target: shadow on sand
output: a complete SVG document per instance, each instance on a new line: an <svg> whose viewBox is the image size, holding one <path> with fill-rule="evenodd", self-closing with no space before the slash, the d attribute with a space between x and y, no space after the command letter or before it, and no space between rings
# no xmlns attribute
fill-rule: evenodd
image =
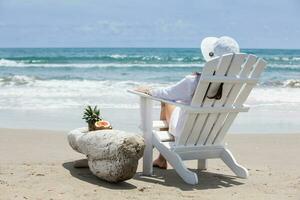
<svg viewBox="0 0 300 200"><path fill-rule="evenodd" d="M159 184L164 186L178 188L184 191L193 190L198 190L215 189L235 186L245 184L239 181L243 179L240 179L234 176L230 176L226 175L218 174L206 171L202 171L192 170L198 174L198 178L199 182L197 185L191 185L187 184L177 175L176 171L172 169L164 170L154 168L153 176L144 176L140 173L138 173L132 178L135 180L155 184ZM96 185L111 189L122 190L126 190L135 189L138 187L128 182L115 183L111 183L103 181L92 174L88 168L73 168L73 162L67 162L63 163L63 167L68 170L72 176L86 182Z"/></svg>
<svg viewBox="0 0 300 200"><path fill-rule="evenodd" d="M151 183L159 184L170 187L175 187L180 189L184 191L193 190L198 190L215 189L240 185L244 184L244 183L237 180L242 180L234 176L230 176L226 175L218 174L206 171L200 171L191 169L191 172L192 171L198 174L198 181L199 183L195 185L190 185L184 182L179 176L174 169L162 170L163 169L154 168L153 176L150 177L141 175L141 173L137 174L134 178L134 179Z"/></svg>
<svg viewBox="0 0 300 200"><path fill-rule="evenodd" d="M73 166L73 162L67 162L62 164L62 165L65 169L69 170L70 174L74 177L92 184L107 188L112 189L121 190L125 190L136 189L137 187L127 182L115 183L110 183L102 180L93 175L91 171L87 168L74 168Z"/></svg>

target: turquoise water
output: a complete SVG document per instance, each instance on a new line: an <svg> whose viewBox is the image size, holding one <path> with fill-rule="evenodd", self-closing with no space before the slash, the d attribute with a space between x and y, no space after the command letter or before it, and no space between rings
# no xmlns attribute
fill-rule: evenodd
<svg viewBox="0 0 300 200"><path fill-rule="evenodd" d="M45 49L37 49L0 49L0 64L1 70L0 77L5 79L0 83L9 82L9 78L18 75L26 76L38 80L96 80L100 81L107 80L113 80L120 81L125 80L129 81L133 80L160 83L167 83L171 81L177 81L186 74L195 71L201 71L204 61L198 49L98 49L89 48ZM248 49L242 51L254 54L264 58L268 63L268 67L263 77L262 85L284 85L291 79L300 78L300 50L262 50ZM290 87L294 84L286 84Z"/></svg>
<svg viewBox="0 0 300 200"><path fill-rule="evenodd" d="M149 85L155 87L165 86L174 83L190 73L201 70L205 62L200 54L199 49L151 48L112 48L38 48L30 49L24 48L1 49L0 50L0 110L17 110L25 111L31 110L35 111L57 109L82 109L85 104L96 104L103 108L138 109L138 101L135 97L127 93L125 89L131 89L140 85ZM241 52L254 54L265 59L268 65L257 88L254 89L247 102L260 112L272 112L285 110L289 112L291 118L299 117L300 97L300 50L252 49L246 49ZM279 118L283 113L277 113Z"/></svg>

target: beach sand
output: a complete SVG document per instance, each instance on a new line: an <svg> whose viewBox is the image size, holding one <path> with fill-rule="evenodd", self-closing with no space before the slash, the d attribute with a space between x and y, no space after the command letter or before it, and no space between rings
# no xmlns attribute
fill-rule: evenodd
<svg viewBox="0 0 300 200"><path fill-rule="evenodd" d="M239 179L219 160L208 160L208 171L199 172L199 184L194 186L185 184L173 169L163 170L154 169L154 177L145 177L140 175L142 164L141 159L136 177L120 184L112 184L102 181L91 174L88 169L76 169L72 167L72 161L83 158L81 154L74 152L68 145L65 132L41 130L0 129L0 200L21 199L94 199L169 199L275 199L300 199L300 134L263 134L259 135L251 134L236 134L228 135L227 139L228 145L238 161L249 169L250 175L249 179ZM196 168L196 161L187 162L188 167Z"/></svg>

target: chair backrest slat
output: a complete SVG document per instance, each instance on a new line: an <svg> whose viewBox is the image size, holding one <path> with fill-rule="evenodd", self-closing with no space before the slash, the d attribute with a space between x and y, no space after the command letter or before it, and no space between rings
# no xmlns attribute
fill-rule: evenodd
<svg viewBox="0 0 300 200"><path fill-rule="evenodd" d="M218 116L214 126L209 135L205 143L207 145L211 145L216 139L216 137L221 129L227 116L228 116L228 113L220 113ZM239 74L240 78L247 78L253 68L253 67L257 60L256 56L252 55L248 55L247 59ZM224 105L225 106L232 106L238 95L240 91L244 84L242 83L236 83L232 88Z"/></svg>
<svg viewBox="0 0 300 200"><path fill-rule="evenodd" d="M185 134L181 134L180 138L178 138L177 143L179 145L185 145L187 140L189 136L189 134L186 134L186 133L190 133L194 125L195 120L197 116L197 114L190 113L188 116L185 120L183 130L180 131L183 133L185 133ZM195 91L192 102L192 106L201 106L203 100L207 90L209 84L208 82L200 85L199 83ZM201 74L200 80L202 76L212 76L214 72L217 68L219 63L219 59L214 59L211 61L206 63Z"/></svg>
<svg viewBox="0 0 300 200"><path fill-rule="evenodd" d="M206 143L206 142L210 136L211 130L212 132L215 127L216 123L218 119L219 115L218 113L210 113L207 120L206 126L203 130L203 132L200 137L197 143L197 144L201 145ZM241 67L245 60L246 54L237 54L239 55L234 55L234 57L231 64L229 70L228 68L227 76L235 76L239 74L241 70ZM213 106L219 107L224 105L228 98L228 96L232 88L235 84L229 83L224 83L223 87L222 98L219 100L215 100L215 102Z"/></svg>
<svg viewBox="0 0 300 200"><path fill-rule="evenodd" d="M223 143L223 140L227 132L232 124L238 113L229 113L227 117L224 122L223 126L221 129L213 142L213 144L219 144ZM239 94L236 99L236 101L232 104L235 106L240 106L244 104L255 84L246 84L241 90ZM258 78L261 74L263 71L267 63L262 59L258 59L257 63L255 65L253 70L250 75L251 78Z"/></svg>
<svg viewBox="0 0 300 200"><path fill-rule="evenodd" d="M256 56L239 53L240 54L227 54L207 62L204 68L190 106L201 107L209 107L219 109L222 107L242 106L255 84L247 82L247 78L258 78L263 70L266 64L265 60L259 59L257 60ZM189 113L183 127L182 133L175 143L180 146L185 145L191 146L198 145L213 145L222 143L224 137L232 123L238 113L220 112L214 112L210 113ZM223 85L222 98L218 100L209 98L207 96L214 96L222 82L211 82L203 80L208 76L229 77L240 79L238 82L224 82Z"/></svg>
<svg viewBox="0 0 300 200"><path fill-rule="evenodd" d="M210 113L206 113L204 114L198 114L197 118L196 118L194 127L193 128L187 141L187 145L195 145L199 139L205 137L207 127L211 126L212 125L210 120L209 119ZM224 56L220 59L218 68L215 73L216 76L225 76L228 71L231 65L233 57L233 54L229 54L231 55ZM208 96L214 96L220 86L220 83L212 83L207 92L207 94L208 95L204 97L204 102L202 106L208 107L213 107L216 101L215 99L211 99L207 97ZM201 86L202 82L200 78L199 85Z"/></svg>

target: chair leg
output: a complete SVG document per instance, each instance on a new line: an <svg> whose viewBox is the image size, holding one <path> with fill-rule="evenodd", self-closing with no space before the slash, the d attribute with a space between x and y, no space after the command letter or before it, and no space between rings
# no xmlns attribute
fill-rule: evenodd
<svg viewBox="0 0 300 200"><path fill-rule="evenodd" d="M168 161L179 175L185 182L189 184L194 185L198 183L198 178L197 174L187 169L179 155L175 154L177 153L170 152L170 153L166 158Z"/></svg>
<svg viewBox="0 0 300 200"><path fill-rule="evenodd" d="M143 174L146 175L151 176L153 171L152 165L153 155L152 133L153 129L152 128L152 101L149 99L142 97L141 97L140 101L141 121L141 125L145 142L145 147L143 159Z"/></svg>
<svg viewBox="0 0 300 200"><path fill-rule="evenodd" d="M153 172L153 163L152 165L153 159L153 146L151 145L146 145L146 147L144 151L143 160L143 175L148 176L152 176Z"/></svg>
<svg viewBox="0 0 300 200"><path fill-rule="evenodd" d="M155 147L165 158L175 170L178 174L186 183L194 185L198 183L198 178L197 174L187 169L183 162L183 161L180 156L176 153L172 151L171 151L162 144L159 139L154 136L153 141L153 143Z"/></svg>
<svg viewBox="0 0 300 200"><path fill-rule="evenodd" d="M206 170L207 168L207 160L205 159L199 159L198 162L198 169L201 170Z"/></svg>
<svg viewBox="0 0 300 200"><path fill-rule="evenodd" d="M194 185L198 183L198 178L197 174L187 169L179 155L173 152L169 151L167 152L159 150L166 159L175 170L178 174L185 182L189 184Z"/></svg>
<svg viewBox="0 0 300 200"><path fill-rule="evenodd" d="M231 152L227 149L224 149L224 150L221 155L221 158L223 161L236 175L241 178L247 178L248 176L248 170L244 167L238 164L235 159Z"/></svg>

